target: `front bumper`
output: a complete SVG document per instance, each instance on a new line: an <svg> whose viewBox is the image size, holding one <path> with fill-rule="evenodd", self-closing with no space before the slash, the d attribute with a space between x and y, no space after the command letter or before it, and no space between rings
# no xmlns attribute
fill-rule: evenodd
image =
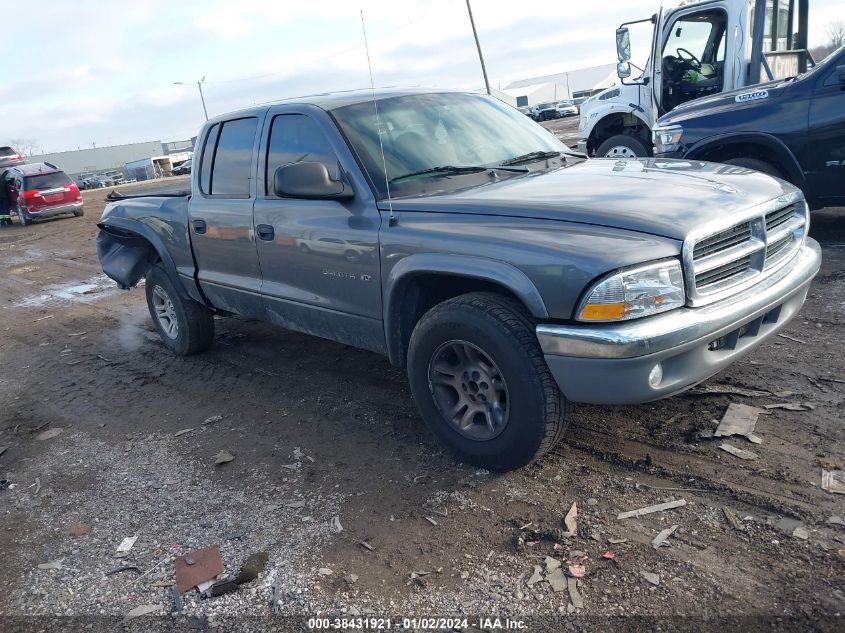
<svg viewBox="0 0 845 633"><path fill-rule="evenodd" d="M537 335L547 363L564 395L572 401L601 404L629 404L647 402L674 395L708 378L748 353L780 330L797 314L804 302L812 279L820 268L821 252L818 244L809 237L792 262L770 277L739 295L700 308L682 308L636 321L610 324L584 325L539 325ZM649 384L649 375L659 362L662 368L662 380L656 385Z"/></svg>
<svg viewBox="0 0 845 633"><path fill-rule="evenodd" d="M78 202L70 203L46 207L41 208L40 210L31 212L24 209L22 209L27 218L35 219L70 213L77 213L83 209L84 204L83 200Z"/></svg>

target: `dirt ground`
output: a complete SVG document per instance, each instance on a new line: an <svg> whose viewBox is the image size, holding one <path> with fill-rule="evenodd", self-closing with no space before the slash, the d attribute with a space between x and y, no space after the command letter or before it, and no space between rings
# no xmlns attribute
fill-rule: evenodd
<svg viewBox="0 0 845 633"><path fill-rule="evenodd" d="M9 484L0 493L0 616L123 616L140 607L167 614L173 612L174 555L219 544L227 573L235 573L250 553L268 552L269 563L235 593L202 600L195 591L184 594L182 617L195 628L221 626L235 616L462 616L478 627L477 616L521 618L529 630L607 629L611 623L634 623L641 629L837 630L845 607L845 532L843 499L821 489L821 469L845 468L843 417L845 328L845 209L814 213L812 233L824 246L824 264L802 312L779 337L706 383L766 392L758 395L687 394L649 405L620 407L572 406L566 438L553 454L520 471L499 475L463 466L441 449L416 414L404 374L380 356L242 319L217 319L216 345L207 354L176 359L159 344L146 310L143 288L122 292L101 275L95 253L96 223L104 205L104 191L85 192L86 215L0 230L0 473ZM736 436L728 442L759 456L747 462L723 451L709 436L731 401L745 404L812 403L808 411L772 409L756 423L761 445ZM687 505L641 517L617 519L620 512L682 498ZM558 560L571 580L565 589L543 578ZM567 537L563 518L577 503L577 532ZM124 559L114 556L120 542L131 535L138 538ZM664 548L651 546L658 532L676 525ZM215 467L215 454L227 449L235 460ZM262 627L237 619L237 631Z"/></svg>

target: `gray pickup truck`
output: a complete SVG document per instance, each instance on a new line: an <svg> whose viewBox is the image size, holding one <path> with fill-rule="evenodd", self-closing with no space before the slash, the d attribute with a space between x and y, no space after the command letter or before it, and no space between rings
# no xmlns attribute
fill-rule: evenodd
<svg viewBox="0 0 845 633"><path fill-rule="evenodd" d="M210 120L199 134L190 192L112 199L99 223L98 252L104 272L125 289L144 279L149 312L165 346L180 355L202 352L212 344L215 316L243 315L386 355L394 365L406 368L417 408L434 433L466 462L499 471L521 467L553 447L567 426L567 401L608 404L639 403L670 396L706 379L774 335L800 310L820 263L819 245L807 236L810 215L801 192L785 182L747 169L696 161L584 159L518 111L491 98L468 93L384 91L325 95L258 106Z"/></svg>

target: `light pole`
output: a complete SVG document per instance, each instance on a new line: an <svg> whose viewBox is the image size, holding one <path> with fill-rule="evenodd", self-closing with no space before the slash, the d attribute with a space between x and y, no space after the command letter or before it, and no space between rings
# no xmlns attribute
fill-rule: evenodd
<svg viewBox="0 0 845 633"><path fill-rule="evenodd" d="M198 88L201 100L206 121L209 119L205 101L202 89L202 85L205 81L205 77L202 77L197 83ZM174 82L174 85L188 85L183 82L179 81L180 82Z"/></svg>
<svg viewBox="0 0 845 633"><path fill-rule="evenodd" d="M486 87L487 94L490 95L491 91L484 61L478 37L470 4L470 0L466 0L466 4L478 53Z"/></svg>

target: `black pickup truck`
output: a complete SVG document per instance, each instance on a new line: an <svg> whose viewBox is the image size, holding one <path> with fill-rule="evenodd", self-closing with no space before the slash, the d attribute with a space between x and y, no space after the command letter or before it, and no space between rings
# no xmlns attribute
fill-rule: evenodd
<svg viewBox="0 0 845 633"><path fill-rule="evenodd" d="M215 316L243 315L386 355L393 364L407 369L411 390L421 415L434 432L465 461L499 471L522 466L554 446L567 424L566 402L639 403L670 396L704 380L773 336L800 310L821 260L818 245L806 235L808 209L798 188L757 172L723 173L721 164L664 160L586 160L516 110L489 97L469 93L388 91L326 95L259 106L210 120L200 131L190 193L116 199L104 209L97 246L103 271L125 289L144 279L148 307L164 345L179 355L200 352L212 345Z"/></svg>
<svg viewBox="0 0 845 633"><path fill-rule="evenodd" d="M790 79L758 85L689 102L678 107L658 120L653 129L655 157L722 162L728 165L752 169L784 179L803 190L812 208L845 205L845 46L805 73Z"/></svg>

